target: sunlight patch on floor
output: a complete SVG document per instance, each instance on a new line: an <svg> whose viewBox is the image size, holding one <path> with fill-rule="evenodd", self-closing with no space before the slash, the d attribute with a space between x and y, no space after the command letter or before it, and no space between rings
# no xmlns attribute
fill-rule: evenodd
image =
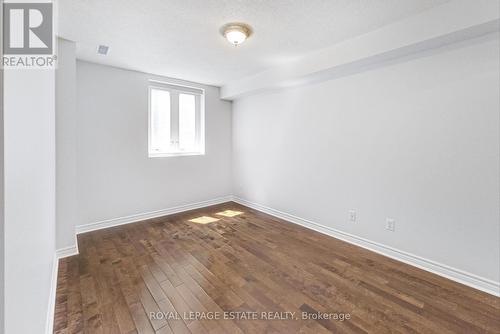
<svg viewBox="0 0 500 334"><path fill-rule="evenodd" d="M226 211L215 213L218 215L224 216L227 217L233 217L238 215L243 214L243 212L230 210L224 210Z"/></svg>
<svg viewBox="0 0 500 334"><path fill-rule="evenodd" d="M188 221L199 224L208 224L214 222L219 221L219 219L207 216L203 216L196 218L195 218Z"/></svg>

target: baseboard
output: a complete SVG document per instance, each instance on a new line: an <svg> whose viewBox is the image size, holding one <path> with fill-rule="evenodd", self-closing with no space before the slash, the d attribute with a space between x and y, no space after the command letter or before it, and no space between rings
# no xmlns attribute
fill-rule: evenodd
<svg viewBox="0 0 500 334"><path fill-rule="evenodd" d="M75 246L71 246L59 249L56 250L56 258L59 259L79 254L77 245L73 245Z"/></svg>
<svg viewBox="0 0 500 334"><path fill-rule="evenodd" d="M482 291L500 297L500 282L496 282L434 261L400 250L360 237L305 219L277 210L237 197L233 196L233 201L240 204L296 224L336 238L391 258L433 273Z"/></svg>
<svg viewBox="0 0 500 334"><path fill-rule="evenodd" d="M56 253L53 258L52 271L51 284L50 288L48 306L46 324L46 334L53 334L54 318L55 313L56 295L57 286L58 266L59 259Z"/></svg>
<svg viewBox="0 0 500 334"><path fill-rule="evenodd" d="M232 196L226 196L220 198L194 203L174 207L155 211L111 219L88 224L76 226L76 234L79 234L115 226L132 223L140 221L187 211L223 203L228 202L232 200Z"/></svg>
<svg viewBox="0 0 500 334"><path fill-rule="evenodd" d="M76 226L75 231L75 245L56 250L56 258L59 259L79 254L76 235L84 233L107 228L120 225L127 224L149 219L173 214L223 203L228 202L232 200L232 196L226 196L220 198L199 202L178 206L166 209L159 210L138 214L122 217Z"/></svg>
<svg viewBox="0 0 500 334"><path fill-rule="evenodd" d="M342 240L380 254L461 283L471 287L500 297L500 282L496 282L450 266L443 264L400 250L348 233L302 218L277 210L234 196L227 196L220 198L144 213L106 220L84 225L77 226L75 230L76 234L84 233L97 230L173 214L232 201L271 215L316 231ZM57 250L56 255L57 259L78 254L78 250L77 245Z"/></svg>

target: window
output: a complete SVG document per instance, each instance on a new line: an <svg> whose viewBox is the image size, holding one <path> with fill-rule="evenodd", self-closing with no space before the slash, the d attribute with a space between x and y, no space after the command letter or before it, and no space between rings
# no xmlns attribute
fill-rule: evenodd
<svg viewBox="0 0 500 334"><path fill-rule="evenodd" d="M204 155L204 91L201 89L151 81L149 88L149 157L163 157L185 155Z"/></svg>

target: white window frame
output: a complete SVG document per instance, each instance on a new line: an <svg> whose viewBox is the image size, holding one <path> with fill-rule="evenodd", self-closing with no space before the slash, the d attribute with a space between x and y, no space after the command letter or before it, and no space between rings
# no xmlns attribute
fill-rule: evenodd
<svg viewBox="0 0 500 334"><path fill-rule="evenodd" d="M205 107L205 89L158 81L150 80L148 87L148 156L151 158L184 156L205 155L205 123L204 119ZM166 152L153 151L151 145L152 141L151 106L151 93L153 89L168 91L170 95L170 149ZM196 145L198 149L194 151L184 151L179 148L179 94L189 94L195 96L195 123Z"/></svg>

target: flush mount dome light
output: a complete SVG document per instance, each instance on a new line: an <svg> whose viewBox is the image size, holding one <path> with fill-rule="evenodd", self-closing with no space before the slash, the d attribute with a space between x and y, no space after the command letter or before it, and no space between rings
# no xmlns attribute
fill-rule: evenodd
<svg viewBox="0 0 500 334"><path fill-rule="evenodd" d="M249 37L251 33L251 29L248 25L241 23L229 23L222 27L221 31L224 37L232 44L236 46L240 45L242 43Z"/></svg>

